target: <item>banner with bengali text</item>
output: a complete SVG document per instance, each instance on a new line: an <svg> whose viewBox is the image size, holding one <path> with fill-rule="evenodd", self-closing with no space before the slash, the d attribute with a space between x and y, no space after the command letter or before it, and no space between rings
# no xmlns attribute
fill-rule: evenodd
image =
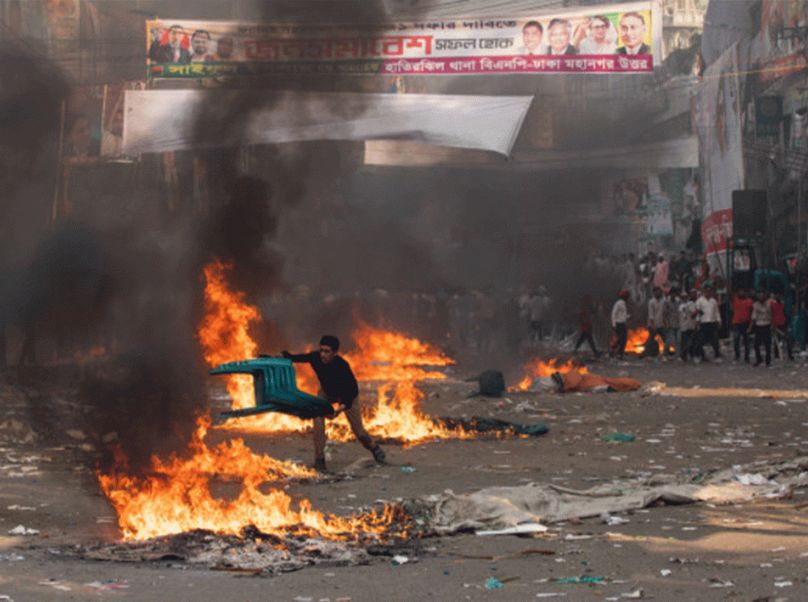
<svg viewBox="0 0 808 602"><path fill-rule="evenodd" d="M652 71L661 54L661 23L657 14L658 2L644 2L602 6L530 17L423 21L350 28L331 25L221 22L168 19L146 21L148 76L156 78L190 78L224 76L281 74L444 75L516 73L640 73Z"/></svg>

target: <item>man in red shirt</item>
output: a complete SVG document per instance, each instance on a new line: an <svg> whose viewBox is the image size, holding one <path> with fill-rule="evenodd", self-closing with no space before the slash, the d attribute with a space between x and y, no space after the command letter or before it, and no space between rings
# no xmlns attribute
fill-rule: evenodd
<svg viewBox="0 0 808 602"><path fill-rule="evenodd" d="M744 353L744 361L749 364L750 358L749 332L753 305L753 300L748 297L744 289L738 289L732 300L732 322L733 338L735 361L740 361L740 343L743 339Z"/></svg>
<svg viewBox="0 0 808 602"><path fill-rule="evenodd" d="M773 294L770 303L772 315L772 326L776 341L774 347L775 356L780 359L780 350L782 342L785 342L789 360L793 360L793 343L788 331L788 322L783 301L782 295L778 294Z"/></svg>

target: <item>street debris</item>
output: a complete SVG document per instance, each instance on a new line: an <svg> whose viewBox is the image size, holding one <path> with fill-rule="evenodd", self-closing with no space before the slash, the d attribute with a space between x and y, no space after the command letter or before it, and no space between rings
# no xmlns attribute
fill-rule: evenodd
<svg viewBox="0 0 808 602"><path fill-rule="evenodd" d="M702 502L717 504L743 503L762 498L775 498L787 496L796 488L808 484L808 457L803 456L787 462L755 463L755 470L766 477L766 483L743 485L735 476L749 471L736 467L688 478L676 477L659 474L653 477L630 480L619 480L583 491L535 483L513 487L494 487L467 494L456 494L449 490L442 494L423 497L408 504L430 518L430 525L439 535L469 530L507 528L528 522L551 523L577 518L585 518L644 508L656 503L671 503L680 504Z"/></svg>
<svg viewBox="0 0 808 602"><path fill-rule="evenodd" d="M476 535L481 536L504 535L518 535L525 534L546 532L548 529L546 526L539 523L525 523L515 526L501 529L487 530L479 530L475 532Z"/></svg>
<svg viewBox="0 0 808 602"><path fill-rule="evenodd" d="M35 535L39 534L39 530L34 529L26 527L21 524L13 528L8 531L8 534L14 536Z"/></svg>
<svg viewBox="0 0 808 602"><path fill-rule="evenodd" d="M623 443L634 442L636 438L635 436L627 433L619 432L615 432L610 434L602 436L600 441L607 443Z"/></svg>

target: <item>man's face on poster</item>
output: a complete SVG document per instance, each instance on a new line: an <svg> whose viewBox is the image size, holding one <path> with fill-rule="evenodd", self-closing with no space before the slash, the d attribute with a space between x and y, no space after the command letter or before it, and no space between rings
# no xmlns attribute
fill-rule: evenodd
<svg viewBox="0 0 808 602"><path fill-rule="evenodd" d="M191 43L194 55L203 55L207 54L208 44L208 37L206 34L197 32L192 37Z"/></svg>
<svg viewBox="0 0 808 602"><path fill-rule="evenodd" d="M536 50L540 47L542 39L542 31L534 25L528 25L523 30L523 43L526 48L532 51Z"/></svg>
<svg viewBox="0 0 808 602"><path fill-rule="evenodd" d="M627 15L622 18L620 24L622 41L626 47L633 48L642 45L645 35L645 25L641 19L633 15Z"/></svg>
<svg viewBox="0 0 808 602"><path fill-rule="evenodd" d="M552 26L549 31L549 42L552 49L556 52L562 51L568 46L570 37L569 29L566 23L557 23Z"/></svg>
<svg viewBox="0 0 808 602"><path fill-rule="evenodd" d="M607 31L608 33L608 24L600 19L596 18L591 21L589 28L590 34L593 41L599 44L601 44L605 42Z"/></svg>
<svg viewBox="0 0 808 602"><path fill-rule="evenodd" d="M184 34L182 27L175 26L170 28L169 33L169 43L171 46L175 46L179 45Z"/></svg>

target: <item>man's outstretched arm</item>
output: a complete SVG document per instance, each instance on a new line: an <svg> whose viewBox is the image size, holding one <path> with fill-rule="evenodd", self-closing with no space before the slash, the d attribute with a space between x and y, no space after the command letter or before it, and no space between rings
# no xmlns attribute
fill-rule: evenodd
<svg viewBox="0 0 808 602"><path fill-rule="evenodd" d="M315 351L299 354L293 354L286 350L282 350L282 356L285 358L290 360L295 363L311 363L316 360L320 355Z"/></svg>

